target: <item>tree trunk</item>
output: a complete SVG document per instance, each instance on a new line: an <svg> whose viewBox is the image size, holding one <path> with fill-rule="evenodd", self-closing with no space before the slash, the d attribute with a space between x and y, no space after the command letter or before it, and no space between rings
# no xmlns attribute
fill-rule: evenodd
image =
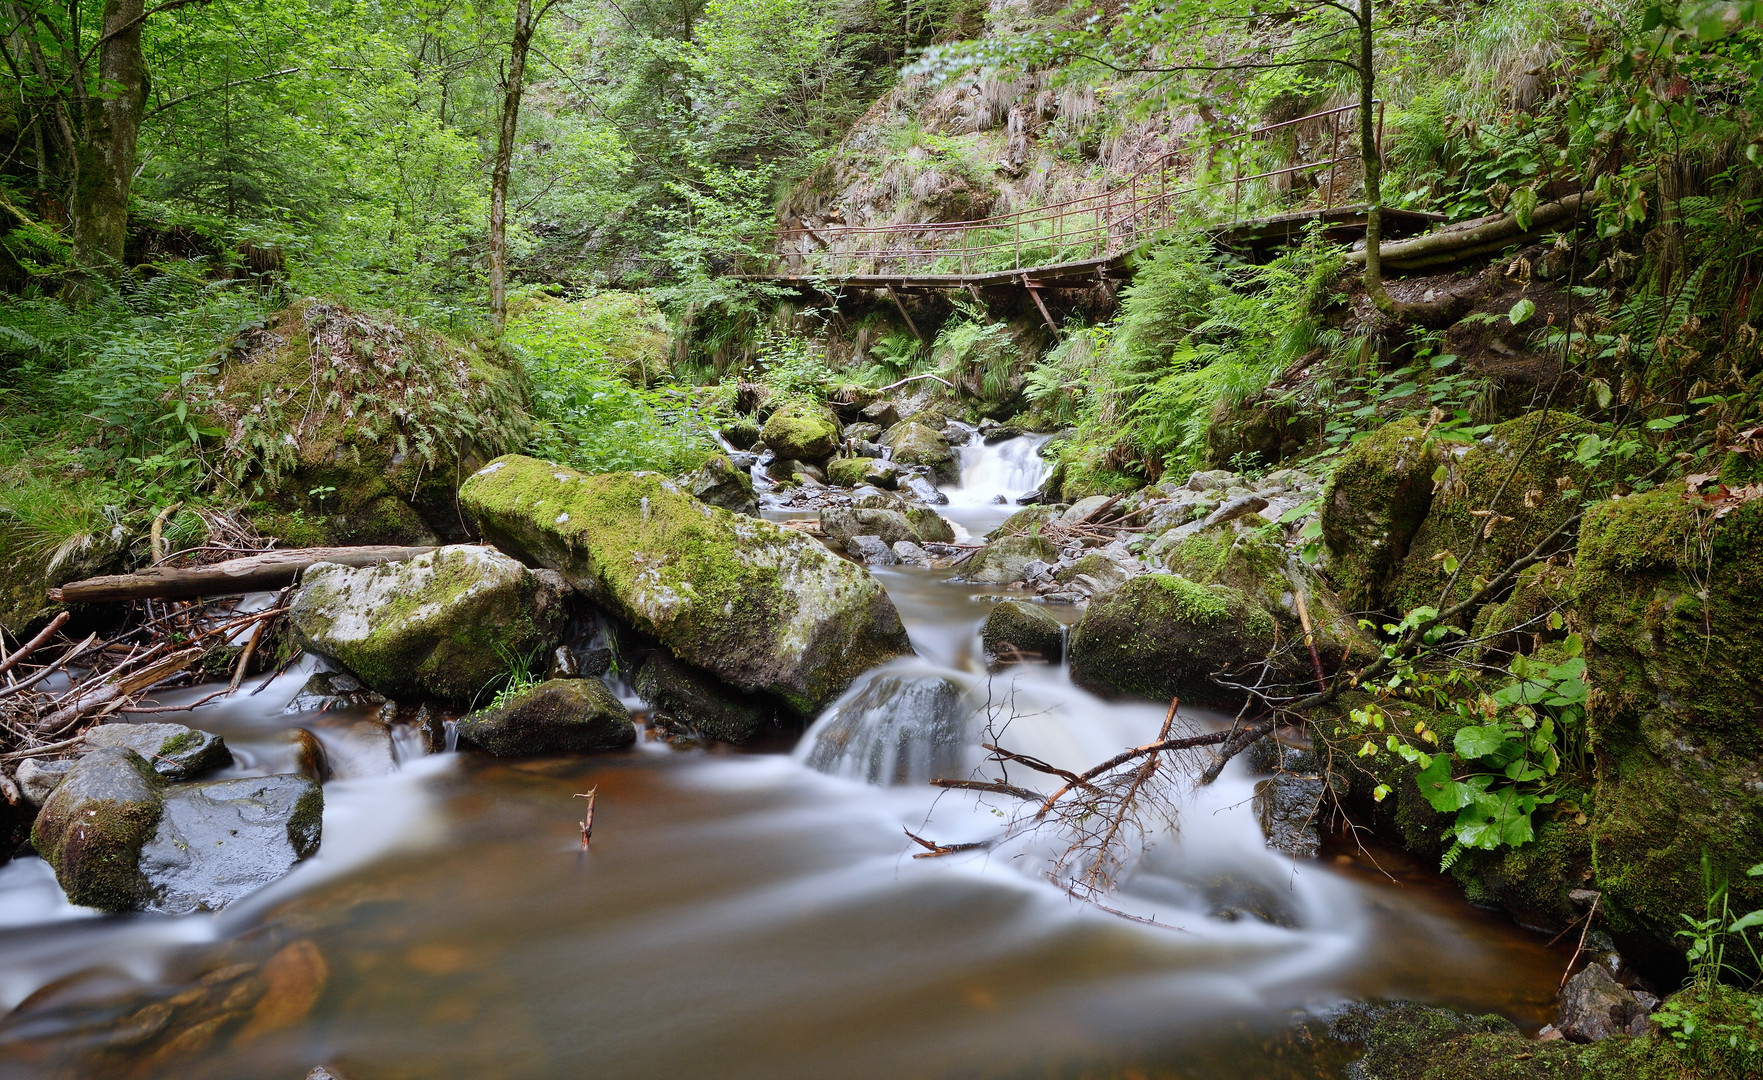
<svg viewBox="0 0 1763 1080"><path fill-rule="evenodd" d="M531 0L518 0L515 16L492 178L489 249L490 263L490 301L493 330L499 336L505 327L507 310L506 281L506 208L508 187L522 95L527 54L537 21L532 12Z"/></svg>
<svg viewBox="0 0 1763 1080"><path fill-rule="evenodd" d="M146 101L148 79L142 40L145 0L105 0L102 36L98 45L98 85L90 107L87 135L77 148L70 214L76 263L110 277L119 269L124 252L131 187L136 163L136 149Z"/></svg>
<svg viewBox="0 0 1763 1080"><path fill-rule="evenodd" d="M435 550L431 547L363 546L359 547L276 550L199 567L152 567L130 574L102 576L70 583L49 591L51 601L62 603L97 603L147 598L176 599L247 592L279 588L294 582L307 567L323 562L359 567L408 560Z"/></svg>
<svg viewBox="0 0 1763 1080"><path fill-rule="evenodd" d="M1374 0L1360 0L1358 8L1360 105L1360 136L1366 206L1365 261L1363 279L1367 295L1379 310L1389 311L1393 305L1382 283L1381 266L1381 157L1375 101Z"/></svg>

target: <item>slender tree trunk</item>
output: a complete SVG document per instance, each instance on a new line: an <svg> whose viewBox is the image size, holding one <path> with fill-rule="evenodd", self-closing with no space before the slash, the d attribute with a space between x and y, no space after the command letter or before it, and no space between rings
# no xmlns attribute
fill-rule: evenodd
<svg viewBox="0 0 1763 1080"><path fill-rule="evenodd" d="M78 145L70 211L75 261L106 276L114 273L123 256L137 145L147 96L148 78L142 43L144 0L105 0L102 35L98 48L98 85L89 112L87 137Z"/></svg>
<svg viewBox="0 0 1763 1080"><path fill-rule="evenodd" d="M1358 0L1360 107L1360 137L1366 205L1366 241L1363 279L1367 294L1377 308L1388 312L1393 305L1383 285L1381 271L1381 157L1375 101L1374 0Z"/></svg>
<svg viewBox="0 0 1763 1080"><path fill-rule="evenodd" d="M506 277L506 228L507 194L524 82L524 70L530 44L538 19L544 12L544 8L534 17L531 0L518 0L515 17L492 179L489 249L490 261L490 305L494 332L499 336L505 327L507 312Z"/></svg>

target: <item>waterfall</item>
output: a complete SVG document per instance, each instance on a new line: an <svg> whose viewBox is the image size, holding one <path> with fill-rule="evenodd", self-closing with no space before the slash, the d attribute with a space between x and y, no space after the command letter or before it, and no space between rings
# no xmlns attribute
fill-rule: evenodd
<svg viewBox="0 0 1763 1080"><path fill-rule="evenodd" d="M1001 495L1008 501L1037 489L1051 470L1038 452L1051 436L1028 435L1006 439L990 445L977 438L956 449L961 462L961 484L946 490L952 507L976 507L991 504Z"/></svg>

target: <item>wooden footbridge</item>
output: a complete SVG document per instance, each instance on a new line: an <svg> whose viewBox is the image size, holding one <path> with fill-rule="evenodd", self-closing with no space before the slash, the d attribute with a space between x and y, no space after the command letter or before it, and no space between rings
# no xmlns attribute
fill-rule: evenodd
<svg viewBox="0 0 1763 1080"><path fill-rule="evenodd" d="M1341 202L1339 194L1356 176L1342 177L1342 166L1358 163L1358 105L1354 104L1171 150L1141 171L1100 192L1052 204L975 220L878 226L802 225L780 229L773 268L747 277L818 292L864 289L887 291L906 314L900 292L968 291L978 300L983 289L1001 287L1027 289L1050 327L1058 331L1041 295L1041 289L1091 287L1131 279L1136 252L1177 226L1201 227L1223 246L1262 252L1291 241L1317 222L1327 238L1346 242L1364 234L1366 206ZM1253 199L1270 188L1296 189L1310 186L1309 205L1280 213L1242 217L1245 193ZM1409 236L1430 227L1443 216L1385 208L1381 215L1385 237ZM1375 136L1382 153L1382 105L1379 101ZM1281 158L1297 162L1276 167L1270 163Z"/></svg>

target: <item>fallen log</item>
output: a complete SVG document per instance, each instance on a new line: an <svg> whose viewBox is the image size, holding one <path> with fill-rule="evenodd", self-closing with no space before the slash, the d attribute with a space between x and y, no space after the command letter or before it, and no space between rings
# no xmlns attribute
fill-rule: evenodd
<svg viewBox="0 0 1763 1080"><path fill-rule="evenodd" d="M294 582L305 568L323 561L356 567L406 560L436 550L430 547L360 546L348 547L294 549L273 551L205 566L181 568L151 567L129 574L102 576L70 583L49 591L51 601L65 603L88 603L151 599L175 599L282 588Z"/></svg>
<svg viewBox="0 0 1763 1080"><path fill-rule="evenodd" d="M1381 244L1379 254L1384 266L1394 269L1414 269L1451 262L1497 251L1505 246L1541 236L1549 230L1543 227L1575 218L1595 201L1595 194L1588 192L1569 196L1556 202L1538 206L1531 215L1529 228L1522 228L1514 215L1505 215L1469 228L1445 229L1403 241ZM1347 253L1348 263L1363 263L1366 253L1361 249Z"/></svg>

